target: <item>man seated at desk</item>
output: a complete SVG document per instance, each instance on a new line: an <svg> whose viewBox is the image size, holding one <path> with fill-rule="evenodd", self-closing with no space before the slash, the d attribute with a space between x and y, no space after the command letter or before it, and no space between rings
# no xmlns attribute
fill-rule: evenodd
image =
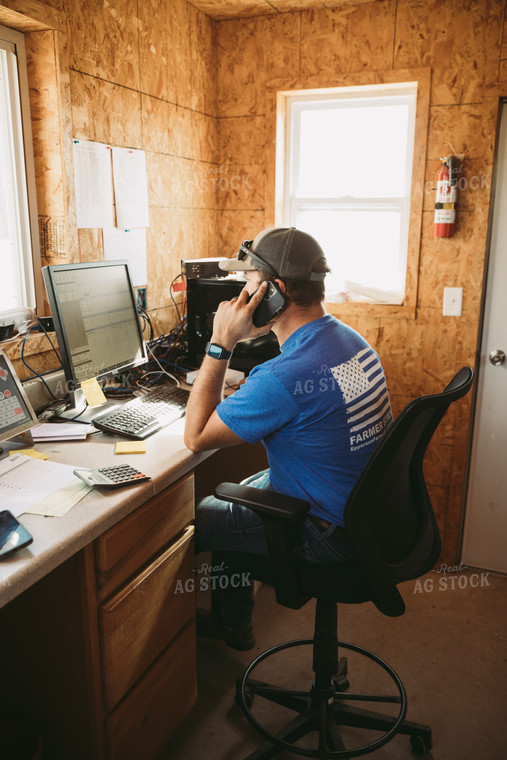
<svg viewBox="0 0 507 760"><path fill-rule="evenodd" d="M236 260L225 260L219 264L224 270L245 272L246 286L237 298L221 303L215 315L212 337L187 406L184 443L194 452L239 444L263 441L270 468L249 478L243 483L304 499L311 504L309 516L301 526L301 545L296 550L307 563L347 563L353 555L344 530L343 513L347 497L366 463L393 418L384 373L377 354L360 334L325 311L324 300L324 280L329 268L319 243L308 234L293 227L264 229L253 241L243 241ZM262 520L256 513L241 505L225 503L212 496L203 499L196 510L196 551L242 551L268 556ZM211 614L198 622L198 633L223 640L235 649L250 649L255 643L252 626L254 601L252 585L239 588L216 589L213 593ZM267 334L272 329L280 344L280 355L254 368L240 390L223 400L224 378L230 355L238 342ZM268 281L275 282L287 299L284 309L267 325L255 328L251 318L267 292Z"/></svg>

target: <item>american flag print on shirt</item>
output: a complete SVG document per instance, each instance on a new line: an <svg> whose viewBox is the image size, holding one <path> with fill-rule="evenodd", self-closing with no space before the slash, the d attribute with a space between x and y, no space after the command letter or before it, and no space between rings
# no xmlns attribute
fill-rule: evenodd
<svg viewBox="0 0 507 760"><path fill-rule="evenodd" d="M392 421L392 412L384 372L376 354L371 348L367 347L359 352L348 361L329 369L338 385L343 396L349 429L350 450L355 451L380 439Z"/></svg>

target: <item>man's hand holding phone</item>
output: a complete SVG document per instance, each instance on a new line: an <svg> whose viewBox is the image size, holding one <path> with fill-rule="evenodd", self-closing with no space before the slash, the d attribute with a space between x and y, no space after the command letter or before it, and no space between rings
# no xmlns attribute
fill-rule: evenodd
<svg viewBox="0 0 507 760"><path fill-rule="evenodd" d="M238 342L263 336L269 333L271 329L270 322L257 328L253 323L252 318L256 310L261 304L268 288L268 282L263 282L253 295L249 296L248 286L245 286L237 298L219 304L214 320L211 342L217 343L228 350L232 351Z"/></svg>

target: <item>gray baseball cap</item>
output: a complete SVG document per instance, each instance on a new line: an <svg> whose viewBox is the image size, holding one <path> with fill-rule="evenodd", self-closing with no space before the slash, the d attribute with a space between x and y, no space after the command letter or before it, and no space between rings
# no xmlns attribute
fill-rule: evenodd
<svg viewBox="0 0 507 760"><path fill-rule="evenodd" d="M248 271L260 269L268 272L275 277L300 280L323 281L326 275L330 270L323 251L318 242L309 234L293 227L274 227L266 229L259 233L253 241L246 240L241 244L236 259L225 259L219 262L219 267L225 271Z"/></svg>

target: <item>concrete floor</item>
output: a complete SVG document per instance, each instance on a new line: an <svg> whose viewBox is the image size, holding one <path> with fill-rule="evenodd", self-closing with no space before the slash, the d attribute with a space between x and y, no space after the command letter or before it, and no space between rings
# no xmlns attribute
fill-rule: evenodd
<svg viewBox="0 0 507 760"><path fill-rule="evenodd" d="M432 726L434 747L425 757L429 760L505 760L507 756L507 577L460 568L452 572L432 572L419 581L411 581L400 586L408 611L399 618L386 618L371 604L340 606L339 637L371 650L391 664L403 681L408 695L408 718ZM236 652L220 642L198 639L198 700L193 710L178 729L160 760L242 760L262 742L234 702L235 679L255 656L272 645L298 638L311 638L313 630L314 601L297 612L276 605L272 588L262 586L257 595L255 628L257 643L255 649L245 653ZM311 671L308 653L309 647L290 650L258 677L276 684L288 676L297 681L296 688L307 688L311 682ZM371 756L377 760L409 760L414 757L407 737L398 736ZM349 659L349 678L355 690L362 689L354 680L362 675L362 665L354 663L354 653ZM285 753L277 756L282 760L298 756ZM263 715L269 721L272 711L270 707Z"/></svg>

